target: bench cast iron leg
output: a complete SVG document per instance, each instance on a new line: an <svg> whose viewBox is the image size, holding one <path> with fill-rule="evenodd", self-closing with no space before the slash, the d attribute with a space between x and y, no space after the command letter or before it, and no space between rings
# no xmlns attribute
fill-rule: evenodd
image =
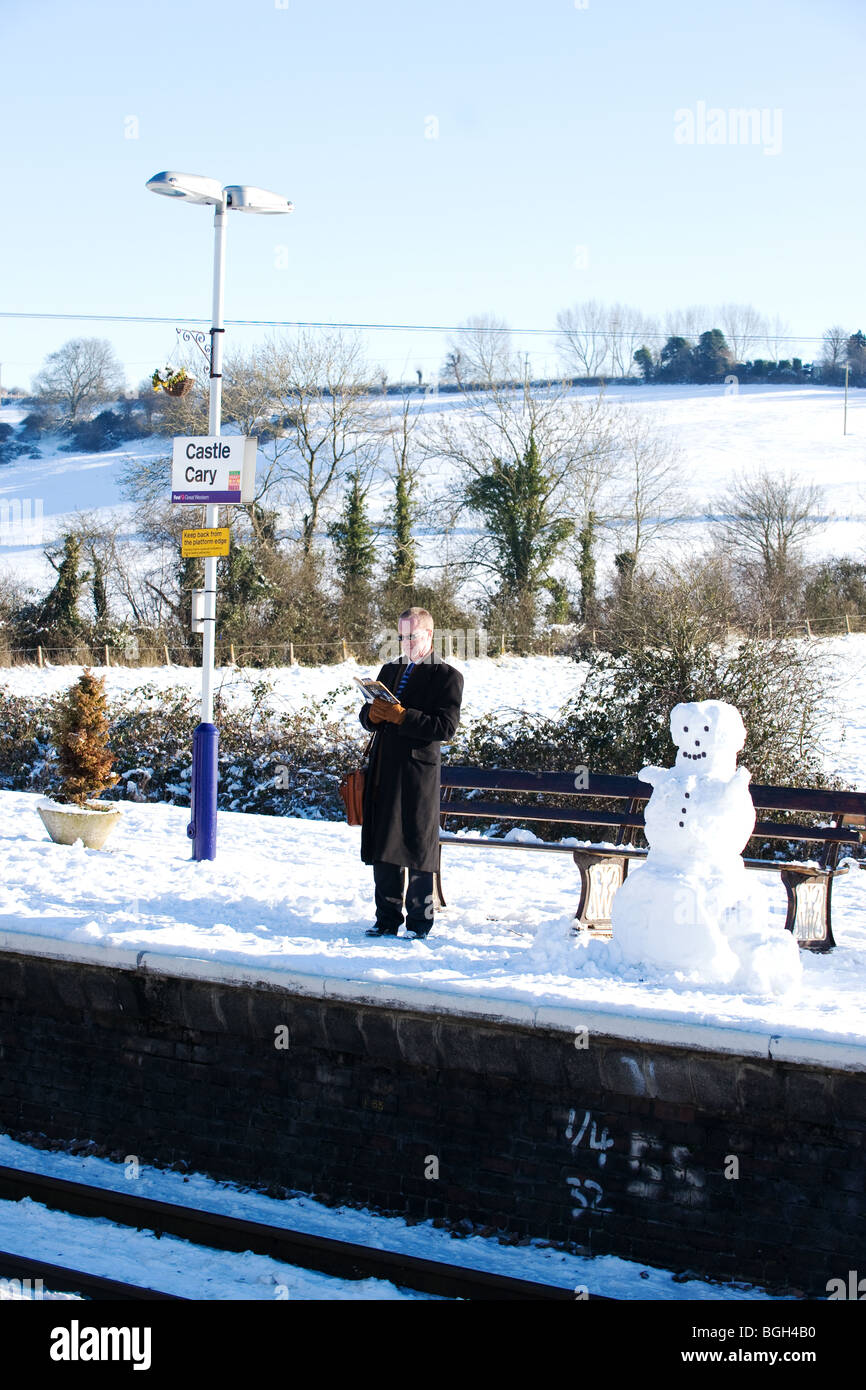
<svg viewBox="0 0 866 1390"><path fill-rule="evenodd" d="M785 928L791 931L801 947L818 952L827 952L835 947L831 924L831 897L832 879L829 874L818 870L784 868L779 871L787 892L788 906Z"/></svg>
<svg viewBox="0 0 866 1390"><path fill-rule="evenodd" d="M573 858L581 873L581 893L575 919L581 928L590 928L610 934L611 926L611 910L614 895L623 882L628 870L628 861L625 856L613 854L608 855L590 851L573 850Z"/></svg>

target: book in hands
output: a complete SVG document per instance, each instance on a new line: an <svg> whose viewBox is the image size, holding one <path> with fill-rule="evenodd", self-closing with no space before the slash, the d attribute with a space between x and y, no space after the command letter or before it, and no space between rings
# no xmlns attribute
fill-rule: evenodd
<svg viewBox="0 0 866 1390"><path fill-rule="evenodd" d="M367 703L371 703L377 698L384 699L391 703L398 704L399 700L382 682L371 678L362 678L352 677L362 690Z"/></svg>

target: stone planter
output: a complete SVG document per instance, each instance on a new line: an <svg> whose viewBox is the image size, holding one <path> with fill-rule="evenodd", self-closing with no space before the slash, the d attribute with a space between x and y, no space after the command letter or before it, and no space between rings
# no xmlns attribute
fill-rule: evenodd
<svg viewBox="0 0 866 1390"><path fill-rule="evenodd" d="M116 802L100 801L87 802L85 808L74 805L62 805L45 799L37 805L38 812L51 838L55 843L71 845L80 839L86 848L99 850L103 847L109 835L123 815L122 809Z"/></svg>

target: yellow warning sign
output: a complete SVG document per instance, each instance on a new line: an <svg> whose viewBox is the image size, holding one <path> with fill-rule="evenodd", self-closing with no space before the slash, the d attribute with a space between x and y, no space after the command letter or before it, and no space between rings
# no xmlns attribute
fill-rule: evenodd
<svg viewBox="0 0 866 1390"><path fill-rule="evenodd" d="M212 557L225 555L229 554L230 528L206 528L191 530L182 530L182 557Z"/></svg>

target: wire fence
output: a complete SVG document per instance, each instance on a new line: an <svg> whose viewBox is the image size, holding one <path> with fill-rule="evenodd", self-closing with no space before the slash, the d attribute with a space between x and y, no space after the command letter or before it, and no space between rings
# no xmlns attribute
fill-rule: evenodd
<svg viewBox="0 0 866 1390"><path fill-rule="evenodd" d="M73 646L10 647L0 640L0 668L21 667L86 666L96 668L200 667L201 645L179 646L143 636L123 645L78 643ZM387 643L339 637L315 641L269 643L215 642L215 664L220 667L265 668L299 665L306 666L335 665L352 660L366 664L385 661L395 655ZM573 655L577 648L603 644L604 634L596 628L558 628L532 637L506 632L483 632L483 642L470 637L470 632L434 631L434 650L443 660L514 655ZM804 618L780 623L769 618L748 630L729 628L731 640L749 635L758 638L799 637L807 640L866 632L866 614L848 614L822 618Z"/></svg>

